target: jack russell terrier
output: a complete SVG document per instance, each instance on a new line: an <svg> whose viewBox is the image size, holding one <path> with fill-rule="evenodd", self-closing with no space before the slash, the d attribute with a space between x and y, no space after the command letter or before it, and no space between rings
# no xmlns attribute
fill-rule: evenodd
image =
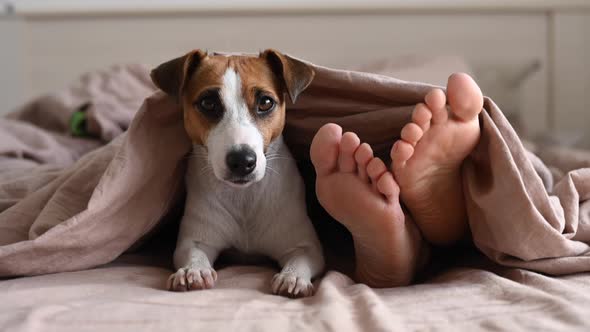
<svg viewBox="0 0 590 332"><path fill-rule="evenodd" d="M324 262L320 243L306 211L303 182L293 158L281 136L285 121L285 100L287 95L293 103L299 94L311 83L315 73L307 64L273 50L266 50L257 57L210 55L198 49L185 55L162 64L152 71L151 76L156 86L169 95L175 97L183 109L185 129L193 143L186 176L187 198L174 257L175 273L170 276L167 286L169 290L182 291L212 288L218 277L213 265L221 251L232 248L247 254L262 254L276 260L283 269L271 279L272 293L293 297L311 296L313 292L312 278L322 271Z"/></svg>

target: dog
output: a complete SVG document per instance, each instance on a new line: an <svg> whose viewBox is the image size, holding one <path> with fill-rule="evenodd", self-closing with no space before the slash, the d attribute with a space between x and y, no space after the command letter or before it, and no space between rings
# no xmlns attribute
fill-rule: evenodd
<svg viewBox="0 0 590 332"><path fill-rule="evenodd" d="M151 78L158 88L177 100L183 110L185 129L194 146L189 158L186 179L187 197L174 256L175 273L168 278L167 289L174 291L209 289L213 287L218 277L213 265L221 251L234 248L243 253L264 255L276 261L283 269L271 279L271 289L273 293L291 297L305 297L313 294L312 279L323 270L324 260L320 243L306 211L304 185L293 158L282 138L282 132L285 124L286 98L294 102L313 80L315 73L309 65L274 50L267 50L256 56L210 55L200 50L195 50L183 56L161 64L151 72Z"/></svg>

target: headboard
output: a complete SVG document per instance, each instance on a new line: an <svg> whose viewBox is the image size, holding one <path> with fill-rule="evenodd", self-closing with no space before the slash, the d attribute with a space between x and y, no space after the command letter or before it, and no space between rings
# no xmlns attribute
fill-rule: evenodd
<svg viewBox="0 0 590 332"><path fill-rule="evenodd" d="M555 101L553 79L555 74L552 32L552 22L547 14L566 5L563 1L502 1L484 0L462 1L457 0L443 1L428 0L402 1L371 0L367 1L294 0L264 1L247 0L189 1L38 1L23 0L14 4L11 22L19 40L13 41L15 50L11 56L20 62L12 75L22 77L22 99L52 91L66 84L83 72L117 63L140 62L154 65L194 48L214 50L256 52L270 46L323 65L349 68L385 58L409 55L431 55L460 56L468 62L477 76L506 68L508 72L536 63L539 67L527 80L518 97L528 128L539 132L550 127ZM568 1L570 10L588 5L586 1Z"/></svg>

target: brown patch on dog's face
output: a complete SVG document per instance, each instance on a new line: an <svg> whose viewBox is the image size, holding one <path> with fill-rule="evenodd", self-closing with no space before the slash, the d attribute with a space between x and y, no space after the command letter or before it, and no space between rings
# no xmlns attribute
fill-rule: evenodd
<svg viewBox="0 0 590 332"><path fill-rule="evenodd" d="M205 145L209 133L216 124L221 121L228 105L222 105L222 114L213 116L202 111L199 106L205 96L216 98L223 103L221 96L223 89L223 77L228 69L234 70L240 79L241 85L241 97L246 104L252 121L259 130L263 138L265 150L273 139L281 135L285 122L285 92L280 79L271 69L265 59L252 57L238 56L225 57L221 56L211 56L203 58L198 68L187 81L182 98L184 113L185 127L189 136L195 144ZM274 105L270 109L266 110L269 104ZM259 104L264 101L264 105Z"/></svg>
<svg viewBox="0 0 590 332"><path fill-rule="evenodd" d="M273 72L265 60L261 58L234 58L234 67L236 71L241 79L242 87L241 91L253 121L259 130L263 138L265 151L270 142L280 135L284 127L285 121L285 103L284 96L285 92L282 87L280 80ZM265 108L272 104L271 108L267 109Z"/></svg>
<svg viewBox="0 0 590 332"><path fill-rule="evenodd" d="M243 109L247 108L251 118L247 120L255 125L262 137L265 149L283 130L285 119L285 105L284 96L288 95L293 103L297 97L311 82L314 76L314 71L309 65L274 50L270 49L261 53L259 57L237 56L209 56L201 50L193 50L185 55L163 63L151 72L152 81L162 90L179 101L183 107L186 131L195 143L205 145L212 128L223 119L225 108L232 110L239 108L242 118L248 118ZM235 83L232 88L231 97L222 98L224 76L229 72L232 80L239 81L240 91L236 91ZM228 104L223 106L222 99Z"/></svg>
<svg viewBox="0 0 590 332"><path fill-rule="evenodd" d="M185 129L193 142L200 145L205 145L208 134L211 129L218 121L218 119L213 119L207 116L199 110L198 103L201 97L209 91L217 90L220 91L222 87L222 77L227 67L226 61L222 61L217 57L208 57L203 58L199 67L187 81L183 94L181 97L184 111L184 121Z"/></svg>

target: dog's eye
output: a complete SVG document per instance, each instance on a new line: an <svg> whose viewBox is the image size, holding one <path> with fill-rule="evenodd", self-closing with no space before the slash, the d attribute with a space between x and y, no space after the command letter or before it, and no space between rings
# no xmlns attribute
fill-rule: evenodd
<svg viewBox="0 0 590 332"><path fill-rule="evenodd" d="M199 111L205 115L212 118L219 118L222 114L222 104L217 95L206 95L197 101L195 104Z"/></svg>
<svg viewBox="0 0 590 332"><path fill-rule="evenodd" d="M270 97L266 96L262 96L259 100L258 105L258 112L261 113L265 113L269 112L273 109L275 105L275 101Z"/></svg>
<svg viewBox="0 0 590 332"><path fill-rule="evenodd" d="M204 111L209 111L207 112L213 111L216 109L218 100L215 99L217 98L211 97L206 97L200 100L200 108Z"/></svg>

